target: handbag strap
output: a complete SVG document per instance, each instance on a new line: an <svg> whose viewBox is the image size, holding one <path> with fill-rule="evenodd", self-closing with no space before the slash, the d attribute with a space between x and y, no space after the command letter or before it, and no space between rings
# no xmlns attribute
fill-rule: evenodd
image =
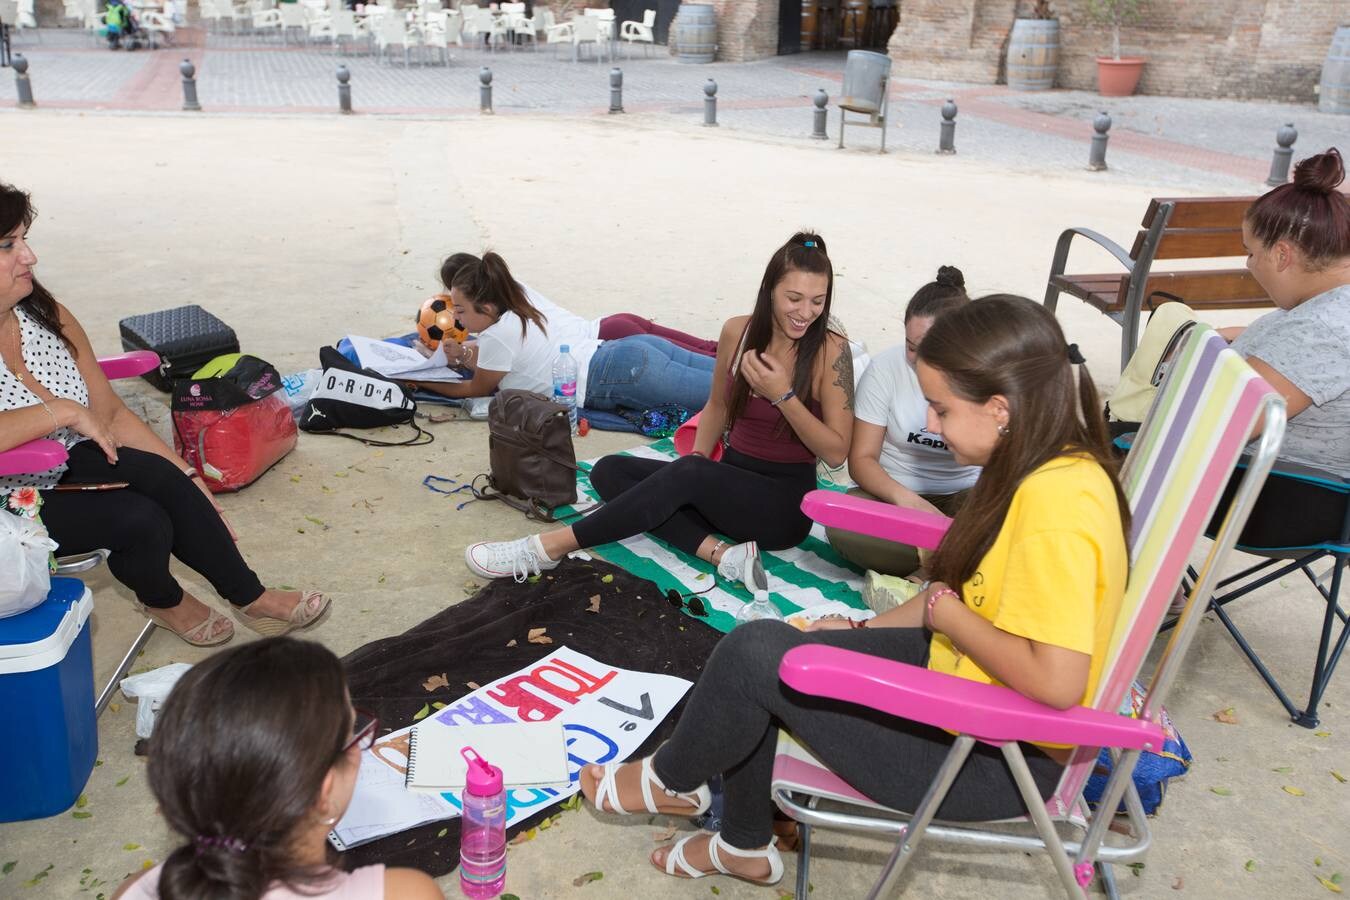
<svg viewBox="0 0 1350 900"><path fill-rule="evenodd" d="M475 500L498 500L522 513L529 519L547 523L559 521L553 516L551 508L536 498L521 500L497 490L490 473L483 473L476 476L469 485ZM483 487L479 485L480 479L484 481Z"/></svg>
<svg viewBox="0 0 1350 900"><path fill-rule="evenodd" d="M415 431L414 435L402 441L383 441L362 437L336 429L323 431L305 432L309 434L337 436L357 441L368 446L383 447L423 446L434 442L434 435L430 432L424 430L414 421L407 422Z"/></svg>

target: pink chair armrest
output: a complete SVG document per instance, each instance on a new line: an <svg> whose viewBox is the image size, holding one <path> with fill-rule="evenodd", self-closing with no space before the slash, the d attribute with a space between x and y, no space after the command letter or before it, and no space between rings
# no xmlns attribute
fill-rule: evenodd
<svg viewBox="0 0 1350 900"><path fill-rule="evenodd" d="M836 491L814 490L805 495L800 508L810 519L827 527L837 528L926 549L935 549L950 526L951 520L939 514L899 507L888 503L851 496Z"/></svg>
<svg viewBox="0 0 1350 900"><path fill-rule="evenodd" d="M67 460L67 451L63 444L57 441L46 439L36 439L0 453L0 475L13 475L42 472L52 468Z"/></svg>
<svg viewBox="0 0 1350 900"><path fill-rule="evenodd" d="M106 376L111 380L134 377L147 373L157 368L160 363L160 358L155 352L142 350L99 358L99 363Z"/></svg>
<svg viewBox="0 0 1350 900"><path fill-rule="evenodd" d="M779 667L780 680L802 693L845 701L876 709L895 716L970 735L990 744L1014 740L1133 749L1157 749L1163 747L1163 729L1155 723L1081 706L1060 710L1038 703L1006 687L989 685L862 653L821 645L806 645L789 650Z"/></svg>

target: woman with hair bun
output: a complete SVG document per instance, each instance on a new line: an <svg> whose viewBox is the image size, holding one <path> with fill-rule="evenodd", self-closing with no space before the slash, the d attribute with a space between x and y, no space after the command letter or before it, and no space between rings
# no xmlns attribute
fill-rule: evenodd
<svg viewBox="0 0 1350 900"><path fill-rule="evenodd" d="M150 745L148 778L162 814L172 829L187 839L159 865L126 880L112 900L283 900L302 897L350 900L443 900L444 895L429 876L417 870L376 865L341 872L326 836L350 804L362 751L373 744L380 721L351 707L341 661L322 645L288 638L269 638L223 651L194 666L178 681L159 714Z"/></svg>
<svg viewBox="0 0 1350 900"><path fill-rule="evenodd" d="M449 364L472 369L471 380L455 383L413 382L411 386L453 398L486 397L500 389L523 389L552 395L552 366L565 345L578 365L577 406L604 417L604 427L619 430L638 430L620 416L605 413L636 412L672 404L697 412L706 403L712 380L715 345L625 313L592 323L556 305L516 280L499 254L488 251L481 258L465 253L453 254L442 263L441 276L450 296L457 321L477 337L464 345L452 342L446 347Z"/></svg>
<svg viewBox="0 0 1350 900"><path fill-rule="evenodd" d="M1277 307L1245 328L1223 329L1235 349L1287 400L1288 423L1280 456L1350 477L1350 328L1350 199L1338 190L1346 177L1341 152L1333 148L1299 162L1292 182L1273 189L1256 200L1247 211L1242 228L1248 269Z"/></svg>
<svg viewBox="0 0 1350 900"><path fill-rule="evenodd" d="M807 538L811 523L799 508L803 495L816 487L816 459L837 467L847 458L852 429L853 367L848 341L828 328L834 272L822 237L801 231L776 250L767 265L751 315L731 317L722 327L711 391L701 414L692 452L672 462L619 455L603 457L591 470L591 483L606 503L573 525L512 541L478 542L465 549L466 565L483 578L513 577L518 581L556 567L568 553L648 532L713 565L722 576L754 590L764 576L758 560L759 545L771 550L791 548Z"/></svg>
<svg viewBox="0 0 1350 900"><path fill-rule="evenodd" d="M857 391L852 442L848 461L850 475L859 486L848 493L905 507L953 515L967 491L979 476L979 467L958 463L947 443L927 429L927 405L915 371L917 349L932 325L943 315L968 303L963 272L954 266L940 266L936 278L916 291L904 312L905 343L878 354L861 377ZM908 576L921 567L917 549L836 528L827 528L828 540L841 556L869 572L864 593L871 604L894 605L883 601L887 580L876 576Z"/></svg>

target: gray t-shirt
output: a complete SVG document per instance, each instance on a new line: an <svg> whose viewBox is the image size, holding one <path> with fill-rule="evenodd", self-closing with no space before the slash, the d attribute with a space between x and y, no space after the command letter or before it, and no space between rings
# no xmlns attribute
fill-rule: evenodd
<svg viewBox="0 0 1350 900"><path fill-rule="evenodd" d="M1312 405L1289 421L1280 456L1350 477L1350 285L1342 285L1308 299L1291 310L1277 310L1264 315L1251 324L1231 345L1244 357L1257 357L1272 367L1310 398Z"/></svg>

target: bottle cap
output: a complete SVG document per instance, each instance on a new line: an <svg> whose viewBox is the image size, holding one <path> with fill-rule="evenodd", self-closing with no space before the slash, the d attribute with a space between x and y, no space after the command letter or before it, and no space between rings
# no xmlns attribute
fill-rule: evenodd
<svg viewBox="0 0 1350 900"><path fill-rule="evenodd" d="M571 347L567 344L562 344L559 348L559 353L568 353Z"/></svg>
<svg viewBox="0 0 1350 900"><path fill-rule="evenodd" d="M470 747L464 747L460 752L468 764L466 779L466 791L477 796L491 796L503 791L503 778L502 771L489 763Z"/></svg>

